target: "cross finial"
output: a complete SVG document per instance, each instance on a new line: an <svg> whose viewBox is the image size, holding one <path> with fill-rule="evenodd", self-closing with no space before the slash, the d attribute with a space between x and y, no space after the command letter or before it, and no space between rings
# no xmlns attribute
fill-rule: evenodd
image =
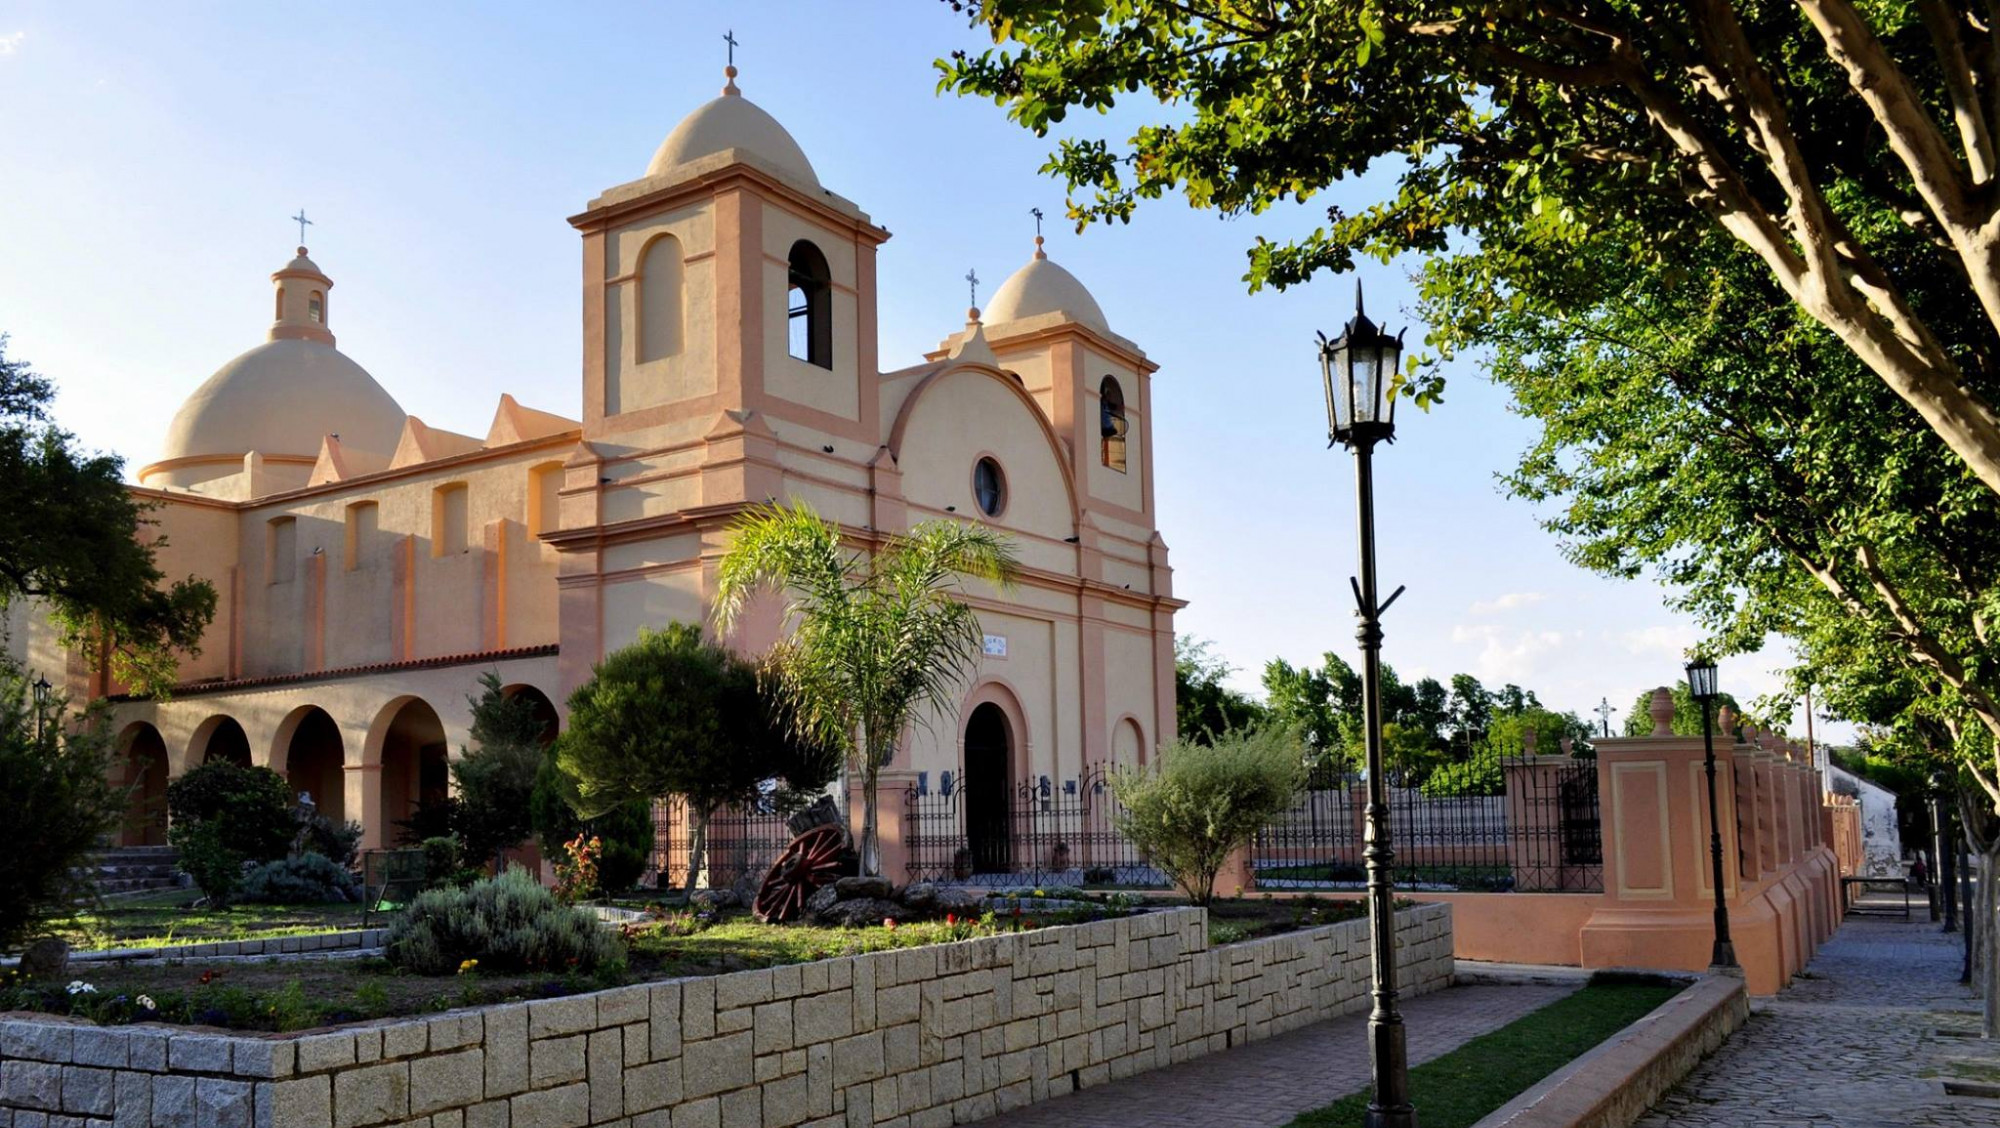
<svg viewBox="0 0 2000 1128"><path fill-rule="evenodd" d="M1030 213L1034 217L1036 226L1036 235L1038 239L1042 236L1042 222L1045 215L1038 206L1030 208Z"/></svg>
<svg viewBox="0 0 2000 1128"><path fill-rule="evenodd" d="M738 41L733 37L733 29L729 29L723 38L727 46L727 64L733 67L733 56L734 48L738 45Z"/></svg>
<svg viewBox="0 0 2000 1128"><path fill-rule="evenodd" d="M313 223L307 217L302 207L298 214L290 218L300 226L300 231L299 242L302 246L305 242L305 227Z"/></svg>
<svg viewBox="0 0 2000 1128"><path fill-rule="evenodd" d="M964 277L969 284L970 302L971 307L977 307L977 289L979 282L976 273L976 268L972 268Z"/></svg>
<svg viewBox="0 0 2000 1128"><path fill-rule="evenodd" d="M1600 705L1594 711L1601 717L1603 735L1608 738L1610 734L1610 718L1614 711L1607 698L1601 698Z"/></svg>

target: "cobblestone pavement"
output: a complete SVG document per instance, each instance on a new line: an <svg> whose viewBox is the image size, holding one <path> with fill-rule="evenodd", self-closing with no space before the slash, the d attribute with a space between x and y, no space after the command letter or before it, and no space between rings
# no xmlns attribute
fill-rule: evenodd
<svg viewBox="0 0 2000 1128"><path fill-rule="evenodd" d="M2000 1067L2000 1050L1976 1039L1941 1036L1939 1030L1977 1031L1977 999L1958 982L1961 938L1921 919L1911 922L1850 918L1807 968L1807 975L1770 1000L1755 1001L1749 1022L1640 1121L1641 1128L1889 1128L2000 1128L2000 1101L1945 1095L1939 1077L1957 1075L1952 1066Z"/></svg>
<svg viewBox="0 0 2000 1128"><path fill-rule="evenodd" d="M983 1120L982 1128L1130 1128L1276 1128L1304 1111L1321 1107L1369 1084L1366 1010L1157 1071L1141 1074ZM1521 986L1480 985L1455 987L1402 1001L1411 1064L1431 1059L1573 991L1573 984Z"/></svg>

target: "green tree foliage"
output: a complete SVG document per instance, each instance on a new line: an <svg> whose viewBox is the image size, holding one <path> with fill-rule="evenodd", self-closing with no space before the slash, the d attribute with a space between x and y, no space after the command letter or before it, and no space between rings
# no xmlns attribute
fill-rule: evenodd
<svg viewBox="0 0 2000 1128"><path fill-rule="evenodd" d="M1113 790L1121 806L1117 828L1198 905L1213 899L1215 880L1231 852L1247 844L1266 823L1292 806L1305 778L1305 750L1295 734L1275 724L1261 729L1217 733L1209 744L1183 738L1167 743L1151 767L1122 768L1113 775Z"/></svg>
<svg viewBox="0 0 2000 1128"><path fill-rule="evenodd" d="M122 459L77 449L73 436L51 423L46 412L55 392L51 381L5 355L7 338L0 334L0 607L22 598L39 600L74 651L94 662L108 654L114 675L138 692L161 694L173 684L178 653L198 654L202 634L213 616L217 594L208 582L192 577L165 584L154 553L164 545L123 481Z"/></svg>
<svg viewBox="0 0 2000 1128"><path fill-rule="evenodd" d="M1255 724L1262 720L1265 712L1262 705L1226 685L1226 678L1236 671L1214 651L1212 641L1191 636L1175 636L1176 720L1179 734L1189 739L1206 742L1215 734Z"/></svg>
<svg viewBox="0 0 2000 1128"><path fill-rule="evenodd" d="M735 523L733 543L719 566L714 618L725 637L761 591L781 591L789 634L772 648L766 660L799 732L835 750L861 770L865 812L860 851L864 873L879 873L877 780L911 723L925 722L959 692L984 648L978 614L957 596L967 579L1010 588L1020 566L1007 536L983 526L947 520L922 521L906 534L885 536L866 550L846 544L842 530L800 502L789 508L775 505L749 510Z"/></svg>
<svg viewBox="0 0 2000 1128"><path fill-rule="evenodd" d="M606 657L570 698L570 726L557 741L557 758L564 772L577 782L577 810L592 817L633 802L673 795L685 801L691 824L688 888L692 889L703 871L707 821L724 805L753 803L780 783L798 792L819 791L834 777L837 759L815 744L818 756L800 753L798 739L760 690L755 667L702 638L699 626L676 622L659 631L642 631L637 642ZM778 772L805 772L802 777L780 779Z"/></svg>
<svg viewBox="0 0 2000 1128"><path fill-rule="evenodd" d="M654 841L651 800L633 799L589 820L577 814L577 782L562 770L556 756L544 756L529 801L530 819L541 855L546 859L562 858L565 845L580 835L596 835L603 840L604 849L599 861L599 895L621 894L632 888L644 872Z"/></svg>
<svg viewBox="0 0 2000 1128"><path fill-rule="evenodd" d="M471 859L496 858L503 851L518 845L533 834L532 797L544 757L545 722L527 695L505 695L498 674L490 671L480 676L481 693L469 698L472 709L471 742L449 767L458 786L453 828Z"/></svg>
<svg viewBox="0 0 2000 1128"><path fill-rule="evenodd" d="M242 859L259 863L285 857L299 828L294 813L296 799L284 777L266 766L243 767L226 760L213 760L187 771L169 783L166 795L171 829L184 832L202 824L212 824L220 830L220 844Z"/></svg>
<svg viewBox="0 0 2000 1128"><path fill-rule="evenodd" d="M1362 685L1360 676L1341 656L1328 651L1321 667L1294 667L1283 659L1272 659L1266 666L1263 677L1270 717L1277 723L1289 727L1303 742L1314 764L1342 763L1349 759L1361 713Z"/></svg>
<svg viewBox="0 0 2000 1128"><path fill-rule="evenodd" d="M10 664L0 665L0 782L0 826L5 828L7 859L0 867L0 951L14 951L47 918L72 912L77 901L95 893L91 872L79 864L116 825L123 812L125 793L108 783L113 760L113 740L102 708L66 718L64 701L55 697L41 707L39 722L26 677Z"/></svg>
<svg viewBox="0 0 2000 1128"><path fill-rule="evenodd" d="M1248 281L1282 286L1371 257L1427 253L1426 281L1498 310L1546 301L1547 279L1569 277L1578 252L1620 255L1644 269L1669 263L1702 240L1721 240L1905 403L1990 491L2000 491L2000 415L1992 408L2000 302L2000 213L1991 90L2000 84L1985 6L1962 2L1864 5L1818 0L1791 6L1720 0L1665 6L1643 0L1544 3L1321 0L1262 6L1202 0L982 0L965 6L996 46L939 61L942 88L997 101L1015 121L1040 134L1078 108L1098 111L1148 95L1164 108L1119 144L1084 133L1062 139L1046 167L1071 188L1070 215L1079 222L1128 219L1140 202L1178 191L1195 207L1252 215L1372 171L1373 198L1357 210L1329 209L1326 224L1286 244L1261 240L1250 250ZM1434 379L1414 386L1420 406L1438 391ZM1929 306L1920 291L1952 296Z"/></svg>
<svg viewBox="0 0 2000 1128"><path fill-rule="evenodd" d="M1693 697L1685 680L1676 682L1672 689L1675 710L1671 726L1676 735L1701 735L1703 731L1703 708ZM1623 735L1630 737L1651 735L1654 725L1651 713L1653 691L1641 691L1623 722ZM1727 706L1741 717L1744 710L1732 694L1723 690L1709 708L1710 722L1718 736L1722 735L1719 725L1720 710Z"/></svg>

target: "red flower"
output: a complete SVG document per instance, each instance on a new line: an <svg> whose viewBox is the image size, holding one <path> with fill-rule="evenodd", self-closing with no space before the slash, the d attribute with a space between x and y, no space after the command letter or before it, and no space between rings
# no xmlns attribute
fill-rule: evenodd
<svg viewBox="0 0 2000 1128"><path fill-rule="evenodd" d="M1023 922L1024 927L1031 929L1035 928L1036 924L1033 918L1026 918Z"/></svg>
<svg viewBox="0 0 2000 1128"><path fill-rule="evenodd" d="M884 928L893 931L897 925L895 918L891 917L884 917L883 924Z"/></svg>
<svg viewBox="0 0 2000 1128"><path fill-rule="evenodd" d="M944 919L947 926L954 926L958 923L955 914L948 913Z"/></svg>

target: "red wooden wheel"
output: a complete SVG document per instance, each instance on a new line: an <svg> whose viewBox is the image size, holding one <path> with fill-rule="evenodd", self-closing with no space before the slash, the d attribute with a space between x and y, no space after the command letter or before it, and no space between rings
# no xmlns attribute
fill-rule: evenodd
<svg viewBox="0 0 2000 1128"><path fill-rule="evenodd" d="M803 914L806 902L818 890L833 883L838 876L846 839L839 827L830 825L814 828L792 840L770 868L755 899L753 914L762 923L782 923L796 919Z"/></svg>

